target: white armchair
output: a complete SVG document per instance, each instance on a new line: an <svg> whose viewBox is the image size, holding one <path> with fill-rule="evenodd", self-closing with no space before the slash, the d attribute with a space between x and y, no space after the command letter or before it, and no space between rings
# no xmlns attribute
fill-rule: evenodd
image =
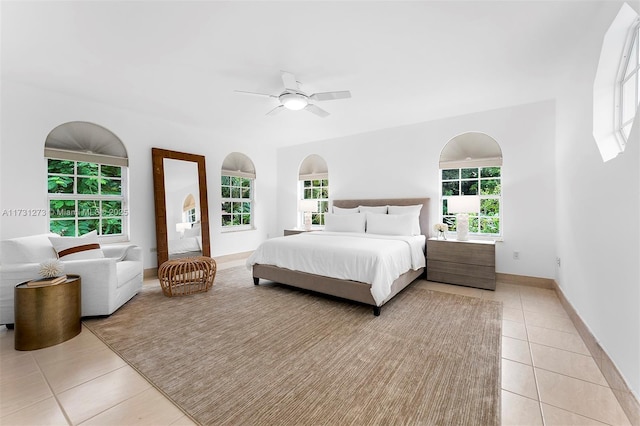
<svg viewBox="0 0 640 426"><path fill-rule="evenodd" d="M109 244L101 247L105 257L97 259L60 261L64 264L64 273L80 275L81 279L82 316L92 316L109 315L133 297L142 288L143 274L142 248L131 244ZM42 234L6 240L1 242L0 261L0 324L14 324L14 289L17 284L39 277L40 262L56 257L56 253L48 237L57 234Z"/></svg>

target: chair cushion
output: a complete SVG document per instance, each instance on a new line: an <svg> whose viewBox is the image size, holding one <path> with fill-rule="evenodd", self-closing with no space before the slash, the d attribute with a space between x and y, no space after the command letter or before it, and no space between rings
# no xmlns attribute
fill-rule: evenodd
<svg viewBox="0 0 640 426"><path fill-rule="evenodd" d="M97 231L92 231L80 237L48 237L55 250L59 259L64 260L79 260L105 258L98 241Z"/></svg>
<svg viewBox="0 0 640 426"><path fill-rule="evenodd" d="M39 263L49 259L55 259L57 256L49 237L55 237L58 235L53 233L48 233L16 238L5 240L1 242L2 264Z"/></svg>

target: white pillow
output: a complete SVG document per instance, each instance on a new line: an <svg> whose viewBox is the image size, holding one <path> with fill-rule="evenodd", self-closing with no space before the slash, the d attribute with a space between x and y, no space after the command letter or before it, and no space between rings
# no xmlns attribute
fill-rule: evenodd
<svg viewBox="0 0 640 426"><path fill-rule="evenodd" d="M62 260L73 260L105 258L98 241L97 232L94 230L80 237L48 237L52 245L57 254L58 258Z"/></svg>
<svg viewBox="0 0 640 426"><path fill-rule="evenodd" d="M412 235L413 220L416 218L412 215L386 215L367 213L367 225L366 232L368 233L386 235L395 235L408 236Z"/></svg>
<svg viewBox="0 0 640 426"><path fill-rule="evenodd" d="M387 214L387 206L359 206L358 208L360 213L370 213L383 214Z"/></svg>
<svg viewBox="0 0 640 426"><path fill-rule="evenodd" d="M354 214L359 212L359 211L358 207L352 208L343 208L335 206L333 206L333 213L336 214Z"/></svg>
<svg viewBox="0 0 640 426"><path fill-rule="evenodd" d="M353 214L325 214L325 224L324 231L341 232L359 232L364 233L365 231L366 218L365 214L357 213Z"/></svg>
<svg viewBox="0 0 640 426"><path fill-rule="evenodd" d="M413 222L412 235L420 235L421 231L419 217L423 205L411 205L409 206L388 206L388 214L398 215L411 214L415 215L416 220Z"/></svg>

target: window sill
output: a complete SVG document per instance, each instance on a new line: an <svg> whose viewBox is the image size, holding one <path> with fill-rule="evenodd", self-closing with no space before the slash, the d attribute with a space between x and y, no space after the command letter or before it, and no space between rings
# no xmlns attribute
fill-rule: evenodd
<svg viewBox="0 0 640 426"><path fill-rule="evenodd" d="M256 228L252 226L248 227L237 227L227 228L223 227L221 230L221 233L231 233L235 232L252 231L256 230Z"/></svg>

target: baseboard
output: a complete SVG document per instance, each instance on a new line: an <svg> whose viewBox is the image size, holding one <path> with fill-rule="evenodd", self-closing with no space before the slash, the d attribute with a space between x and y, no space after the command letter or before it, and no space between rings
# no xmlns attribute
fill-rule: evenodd
<svg viewBox="0 0 640 426"><path fill-rule="evenodd" d="M566 297L560 287L555 280L551 280L553 284L553 288L556 292L562 304L586 345L595 361L616 397L632 425L640 425L640 402L628 385L614 363L603 348L599 344L596 338L578 314Z"/></svg>
<svg viewBox="0 0 640 426"><path fill-rule="evenodd" d="M143 274L143 279L152 279L157 278L157 273L158 269L157 267L153 267L155 268L144 269Z"/></svg>
<svg viewBox="0 0 640 426"><path fill-rule="evenodd" d="M552 279L526 276L510 274L502 273L496 273L496 281L501 282L507 282L511 284L541 288L548 289L555 289L554 285L555 281Z"/></svg>

